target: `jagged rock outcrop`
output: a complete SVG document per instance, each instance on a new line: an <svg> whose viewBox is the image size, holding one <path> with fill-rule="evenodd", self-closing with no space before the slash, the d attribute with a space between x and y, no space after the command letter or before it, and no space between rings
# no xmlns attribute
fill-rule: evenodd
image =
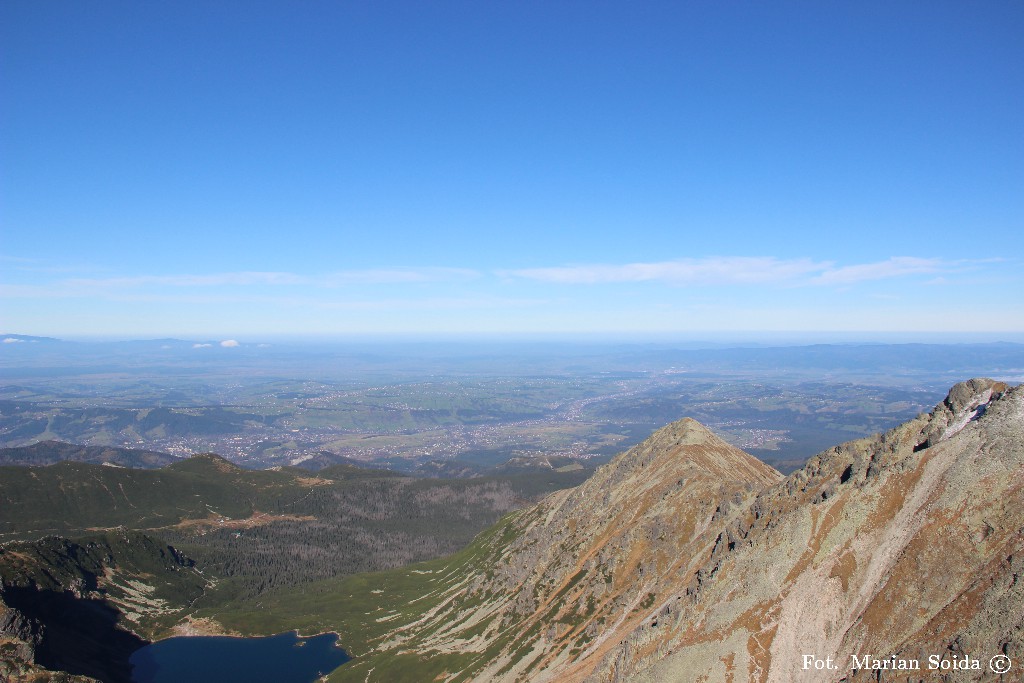
<svg viewBox="0 0 1024 683"><path fill-rule="evenodd" d="M35 620L27 617L19 611L0 604L0 680L7 681L35 667L35 648L42 642L43 632L42 624Z"/></svg>
<svg viewBox="0 0 1024 683"><path fill-rule="evenodd" d="M365 666L354 662L335 673L340 680L373 680L372 665L382 657L411 654L451 662L439 680L519 681L670 682L907 680L903 672L864 669L862 657L917 659L925 669L932 654L947 662L978 660L982 669L921 671L928 681L989 680L988 660L999 653L1010 657L1020 674L1024 621L1024 389L981 379L956 385L937 409L881 435L848 443L818 455L787 478L727 444L690 419L674 423L603 468L578 489L556 493L537 506L512 516L488 538L482 555L440 577L423 615L396 627ZM835 668L810 668L804 655L832 663Z"/></svg>
<svg viewBox="0 0 1024 683"><path fill-rule="evenodd" d="M35 683L99 683L95 678L47 669L37 661L37 650L43 642L45 627L41 622L5 605L0 602L0 681L13 683L23 681Z"/></svg>

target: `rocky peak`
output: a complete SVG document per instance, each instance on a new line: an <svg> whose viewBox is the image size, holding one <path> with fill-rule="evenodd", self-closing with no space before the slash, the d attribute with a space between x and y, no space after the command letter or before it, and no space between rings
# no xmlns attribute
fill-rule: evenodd
<svg viewBox="0 0 1024 683"><path fill-rule="evenodd" d="M977 378L958 383L952 387L943 403L948 408L957 416L969 411L977 409L979 405L987 404L991 400L1000 396L1008 389L1008 385L1002 382L986 378Z"/></svg>
<svg viewBox="0 0 1024 683"><path fill-rule="evenodd" d="M617 457L587 483L585 487L607 491L622 484L625 479L638 476L648 479L659 475L670 479L677 475L712 477L717 483L759 488L782 478L777 471L741 450L729 444L692 418L683 418L656 431L648 439Z"/></svg>
<svg viewBox="0 0 1024 683"><path fill-rule="evenodd" d="M913 449L920 450L930 447L954 435L964 428L968 423L982 416L991 402L1003 396L1008 390L1008 384L986 378L976 378L953 385L944 401L935 408L929 416L929 421Z"/></svg>
<svg viewBox="0 0 1024 683"><path fill-rule="evenodd" d="M724 445L724 441L696 420L687 417L670 424L656 431L651 438L651 443L659 446L710 445Z"/></svg>

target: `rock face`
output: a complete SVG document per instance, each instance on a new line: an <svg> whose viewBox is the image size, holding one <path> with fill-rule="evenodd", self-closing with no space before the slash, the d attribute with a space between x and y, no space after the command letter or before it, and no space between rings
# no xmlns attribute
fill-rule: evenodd
<svg viewBox="0 0 1024 683"><path fill-rule="evenodd" d="M1024 391L985 379L958 384L934 411L878 437L846 444L819 455L782 483L762 491L733 531L744 540L731 551L711 553L703 570L717 579L693 588L671 619L661 619L658 627L631 633L617 650L587 672L592 680L756 680L760 681L895 680L906 673L853 668L867 656L919 661L924 670L931 655L960 660L968 656L982 660L980 672L926 672L930 680L978 680L988 673L988 658L1004 652L1019 664L1024 626L1024 596L1019 578L1024 538ZM833 659L839 669L829 672L805 667L805 655Z"/></svg>
<svg viewBox="0 0 1024 683"><path fill-rule="evenodd" d="M906 672L866 668L863 658L917 660L922 669L915 681L997 680L987 669L991 656L1004 653L1014 661L1013 681L1024 662L1024 390L986 379L957 384L936 409L884 434L844 444L816 456L787 478L724 442L690 419L671 424L600 470L580 488L557 493L511 518L475 565L485 569L445 584L419 619L397 627L378 653L414 653L459 662L442 680L519 681L670 682L907 680ZM980 669L927 669L932 654L948 662L980 661Z"/></svg>

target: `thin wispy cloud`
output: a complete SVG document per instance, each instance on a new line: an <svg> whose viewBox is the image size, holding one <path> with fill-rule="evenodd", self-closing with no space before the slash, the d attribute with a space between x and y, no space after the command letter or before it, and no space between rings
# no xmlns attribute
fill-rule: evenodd
<svg viewBox="0 0 1024 683"><path fill-rule="evenodd" d="M265 285L299 285L308 283L308 279L291 273L273 272L247 272L221 273L201 275L195 274L167 275L150 275L106 278L76 278L65 281L69 286L97 289L124 289L154 286L159 287L209 287Z"/></svg>
<svg viewBox="0 0 1024 683"><path fill-rule="evenodd" d="M302 274L284 271L254 271L113 276L109 278L56 279L34 284L0 283L0 297L8 299L73 299L90 298L121 302L144 301L204 304L269 303L339 306L388 306L388 300L442 301L428 296L428 285L447 286L442 296L450 296L454 290L469 296L450 299L462 302L477 299L491 288L504 287L505 292L492 291L492 295L505 299L517 282L531 282L557 286L634 284L643 283L673 287L711 290L722 287L765 287L785 289L816 287L850 288L860 284L925 276L922 284L946 284L967 272L974 271L998 259L968 260L897 256L878 261L840 265L835 261L804 258L788 259L765 256L728 256L617 264L589 264L495 270L488 273L479 269L429 266L346 270L317 274ZM394 287L387 296L375 288Z"/></svg>
<svg viewBox="0 0 1024 683"><path fill-rule="evenodd" d="M327 310L371 311L392 310L413 310L417 311L444 310L498 310L514 308L535 308L547 305L551 301L544 299L514 298L502 297L473 296L469 297L445 297L368 299L348 301L296 301L295 303Z"/></svg>
<svg viewBox="0 0 1024 683"><path fill-rule="evenodd" d="M894 257L884 261L846 266L827 270L811 280L811 284L834 285L847 285L863 281L888 279L912 275L933 274L949 270L954 265L941 259L909 257Z"/></svg>
<svg viewBox="0 0 1024 683"><path fill-rule="evenodd" d="M0 284L0 298L11 300L16 299L72 298L90 296L90 293L70 287L61 283L35 285L13 284Z"/></svg>
<svg viewBox="0 0 1024 683"><path fill-rule="evenodd" d="M361 270L337 272L315 279L314 283L323 286L367 285L380 284L400 284L467 281L481 277L481 273L477 270L460 268L430 267L422 268L402 268Z"/></svg>
<svg viewBox="0 0 1024 683"><path fill-rule="evenodd" d="M94 286L76 285L66 281L60 281L54 283L38 285L0 284L0 299L87 299L130 302L137 301L192 303L235 303L257 300L252 297L209 293L205 291L185 290L181 293L170 293L172 290L158 288L154 291L139 287Z"/></svg>
<svg viewBox="0 0 1024 683"><path fill-rule="evenodd" d="M711 257L700 259L682 259L670 261L644 263L575 265L498 271L499 276L562 284L591 284L645 282L659 282L670 285L684 286L761 285L797 286L818 285L845 286L861 282L883 280L916 275L947 273L957 270L965 264L936 258L894 257L879 262L838 266L832 261L816 261L809 259L780 259L772 257Z"/></svg>
<svg viewBox="0 0 1024 683"><path fill-rule="evenodd" d="M151 275L105 278L76 278L63 281L67 286L94 289L132 289L153 287L209 288L213 287L284 286L332 287L462 281L479 277L479 272L471 269L425 267L421 268L401 268L342 271L319 275L305 275L287 272L272 272L250 271L204 274Z"/></svg>
<svg viewBox="0 0 1024 683"><path fill-rule="evenodd" d="M817 262L807 259L785 260L769 257L715 257L702 259L685 259L648 263L578 265L498 271L499 275L554 283L581 284L636 282L661 282L680 285L697 284L713 285L720 284L754 284L792 281L804 276L819 273L830 267L831 263Z"/></svg>

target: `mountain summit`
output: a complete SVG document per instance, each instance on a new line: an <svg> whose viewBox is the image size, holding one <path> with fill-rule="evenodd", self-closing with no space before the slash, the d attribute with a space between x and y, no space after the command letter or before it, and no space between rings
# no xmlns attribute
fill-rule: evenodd
<svg viewBox="0 0 1024 683"><path fill-rule="evenodd" d="M983 680L990 656L1007 655L1019 666L1024 636L1024 466L1024 389L978 378L955 386L933 411L880 435L851 442L821 453L787 478L723 441L691 419L673 423L602 468L579 488L555 493L534 507L513 514L475 544L472 554L434 579L418 615L393 621L386 637L335 673L333 680L364 680L387 674L387 662L404 657L443 663L444 680L517 681L819 681L904 680L894 672L872 666L881 661L917 661L926 669L932 655L947 663L927 680ZM968 663L984 670L951 668Z"/></svg>

